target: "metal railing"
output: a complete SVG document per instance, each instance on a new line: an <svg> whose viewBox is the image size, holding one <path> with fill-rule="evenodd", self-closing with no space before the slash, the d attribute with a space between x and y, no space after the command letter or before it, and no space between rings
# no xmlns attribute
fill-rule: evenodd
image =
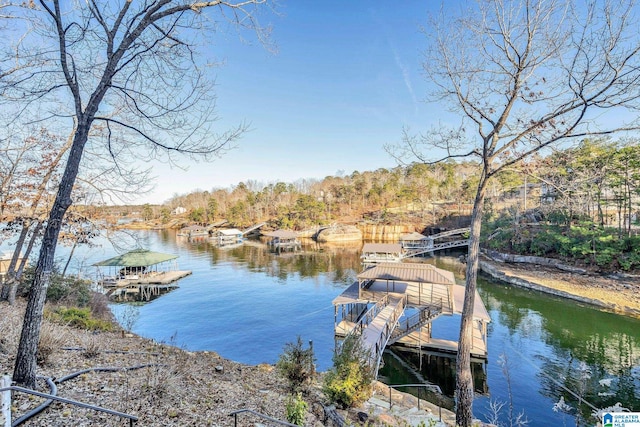
<svg viewBox="0 0 640 427"><path fill-rule="evenodd" d="M258 412L250 409L241 409L230 413L229 416L234 416L234 427L237 427L237 419L239 414L247 413L251 414L260 418L280 425L294 427L298 427L297 425L293 424L283 421L277 419Z"/></svg>
<svg viewBox="0 0 640 427"><path fill-rule="evenodd" d="M442 301L440 298L440 303L433 304L419 310L419 312L407 318L398 324L392 335L391 340L397 340L423 326L438 316L442 313Z"/></svg>
<svg viewBox="0 0 640 427"><path fill-rule="evenodd" d="M431 390L433 393L442 394L442 392L439 386L435 384L398 384L394 385L387 385L389 392L389 408L391 408L393 404L392 399L392 391L399 387L405 387L407 388L414 387L418 388L417 405L417 409L420 410L420 390L425 389ZM439 405L435 405L438 407L438 411L439 421L442 421L442 407Z"/></svg>
<svg viewBox="0 0 640 427"><path fill-rule="evenodd" d="M372 360L374 371L374 378L377 378L378 372L382 358L382 355L390 337L395 329L398 321L406 306L406 298L403 297L398 300L389 301L389 304L396 304L392 314L386 322L384 328L372 350L376 353L372 355Z"/></svg>
<svg viewBox="0 0 640 427"><path fill-rule="evenodd" d="M136 416L113 410L65 398L50 394L40 392L18 386L10 386L8 387L0 388L0 392L13 391L20 392L52 400L61 402L96 411L105 413L123 418L129 419L131 427L133 423L138 421L138 417Z"/></svg>

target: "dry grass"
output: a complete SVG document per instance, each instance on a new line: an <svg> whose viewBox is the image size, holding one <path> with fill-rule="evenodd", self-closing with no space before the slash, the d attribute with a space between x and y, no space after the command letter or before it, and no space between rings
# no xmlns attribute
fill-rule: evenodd
<svg viewBox="0 0 640 427"><path fill-rule="evenodd" d="M228 413L241 408L253 409L279 419L285 419L286 388L284 383L270 365L248 366L224 359L214 352L189 352L118 331L94 333L53 323L44 320L41 344L45 364L38 366L37 375L59 378L78 371L94 367L113 368L108 372L89 371L58 385L58 395L139 416L138 426L233 425L233 420ZM113 416L64 404L56 403L27 424L31 426L92 426L127 425L126 421ZM0 329L2 333L0 344L0 371L12 373L25 302L19 301L15 307L0 302ZM14 419L43 401L14 394ZM238 425L253 425L260 420L242 415L238 420ZM316 417L308 413L309 424L315 423ZM39 383L43 390L47 390L45 383Z"/></svg>
<svg viewBox="0 0 640 427"><path fill-rule="evenodd" d="M40 333L40 338L37 353L37 361L39 365L47 365L52 354L60 349L65 344L67 331L59 326L49 322L43 322Z"/></svg>

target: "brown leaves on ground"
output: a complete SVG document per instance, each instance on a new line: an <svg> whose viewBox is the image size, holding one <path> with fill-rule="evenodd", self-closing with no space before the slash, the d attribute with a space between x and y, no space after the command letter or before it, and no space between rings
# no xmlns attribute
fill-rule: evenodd
<svg viewBox="0 0 640 427"><path fill-rule="evenodd" d="M137 426L182 426L233 425L233 418L228 414L239 409L251 409L281 420L285 419L286 386L270 365L249 366L224 359L214 352L188 352L172 346L130 335L124 335L121 331L96 333L51 323L45 320L48 332L56 335L56 348L50 348L46 363L37 370L39 375L59 378L89 368L119 368L112 372L88 372L58 384L58 395L64 397L138 416ZM53 403L49 408L29 422L29 426L91 426L128 425L128 421L114 416L61 403ZM3 334L0 350L0 365L3 373L12 373L24 306L21 302L14 306L0 303L0 330ZM17 393L13 393L13 420L40 404L44 400ZM238 419L238 425L253 425L260 420L243 414ZM40 391L50 392L44 381L39 381Z"/></svg>

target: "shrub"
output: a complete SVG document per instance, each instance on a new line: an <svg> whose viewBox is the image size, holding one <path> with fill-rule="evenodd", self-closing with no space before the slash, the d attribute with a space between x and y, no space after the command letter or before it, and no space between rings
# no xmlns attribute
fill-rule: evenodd
<svg viewBox="0 0 640 427"><path fill-rule="evenodd" d="M61 307L57 309L50 315L51 319L68 325L83 329L92 330L111 330L113 327L111 322L98 319L93 317L89 308L81 308L73 307L69 308Z"/></svg>
<svg viewBox="0 0 640 427"><path fill-rule="evenodd" d="M303 426L308 405L302 398L301 393L298 393L294 396L288 396L286 403L286 417L288 422L299 426Z"/></svg>
<svg viewBox="0 0 640 427"><path fill-rule="evenodd" d="M55 326L47 322L43 322L40 333L39 342L37 350L36 358L38 365L45 365L47 364L52 353L63 345L65 341L65 333L63 329Z"/></svg>
<svg viewBox="0 0 640 427"><path fill-rule="evenodd" d="M295 392L302 391L313 379L315 375L315 359L312 346L304 350L301 337L299 335L296 343L288 343L285 345L284 352L276 363L276 367L279 373L287 380L290 391Z"/></svg>
<svg viewBox="0 0 640 427"><path fill-rule="evenodd" d="M323 386L323 391L329 399L344 408L356 406L367 400L372 395L372 383L374 379L374 373L369 363L369 352L364 349L359 336L351 335L344 340L339 351L333 356L333 367L327 372Z"/></svg>
<svg viewBox="0 0 640 427"><path fill-rule="evenodd" d="M91 282L88 280L79 279L75 277L63 276L59 273L58 267L54 266L47 291L47 302L58 303L63 302L69 305L84 307L91 303L93 293L90 288ZM35 274L35 266L29 266L25 271L18 289L21 296L27 296Z"/></svg>

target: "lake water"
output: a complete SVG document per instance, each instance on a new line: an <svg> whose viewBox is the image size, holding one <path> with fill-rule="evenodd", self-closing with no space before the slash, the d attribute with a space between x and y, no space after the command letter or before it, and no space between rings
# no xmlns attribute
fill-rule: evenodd
<svg viewBox="0 0 640 427"><path fill-rule="evenodd" d="M136 231L141 247L177 255L180 269L192 270L194 274L178 281L179 288L137 308L139 316L132 330L143 336L189 349L214 351L227 358L247 364L275 363L286 344L300 337L306 342L312 340L319 370L329 369L334 345L332 300L350 285L361 268L359 258L361 245L333 246L310 244L297 253L272 254L261 242L250 242L235 249L217 249L206 243L191 243L176 237L173 231ZM523 412L532 426L565 425L593 425L593 420L582 422L592 411L588 404L601 408L619 403L640 412L640 320L604 313L578 303L504 285L480 280L479 292L491 316L488 332L488 361L473 364L478 396L474 404L475 417L488 421L492 401L512 402L514 415ZM397 351L386 355L381 377L394 384L415 382L414 370L438 385L448 394L454 387L455 359ZM112 247L104 245L90 250L83 249L71 265L85 270L91 263L116 255ZM459 318L444 316L434 320L434 337L457 340ZM452 270L461 282L464 268L449 257L425 260ZM567 412L553 410L561 395L572 408ZM507 426L510 420L507 403L501 412L500 421ZM113 305L115 316L122 316L128 306ZM580 398L589 403L578 404Z"/></svg>

